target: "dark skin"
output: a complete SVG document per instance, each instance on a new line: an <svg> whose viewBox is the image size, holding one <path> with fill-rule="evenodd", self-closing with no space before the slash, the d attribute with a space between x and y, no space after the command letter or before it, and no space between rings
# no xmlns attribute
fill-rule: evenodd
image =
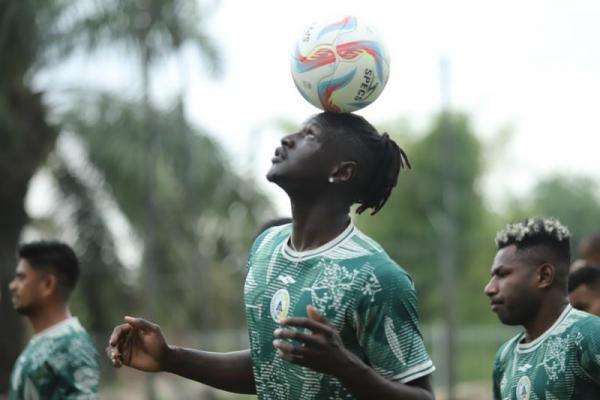
<svg viewBox="0 0 600 400"><path fill-rule="evenodd" d="M517 250L516 245L510 245L498 251L491 269L491 279L485 287L484 292L490 299L492 311L496 312L503 323L509 325L520 325L524 327L526 332L524 342L531 342L540 336L551 327L563 311L567 304L567 295L565 285L557 281L556 266L550 263L532 264L525 252Z"/></svg>
<svg viewBox="0 0 600 400"><path fill-rule="evenodd" d="M592 286L585 284L580 285L569 293L569 299L571 304L578 309L600 317L600 287Z"/></svg>
<svg viewBox="0 0 600 400"><path fill-rule="evenodd" d="M300 131L284 137L272 160L272 165L267 175L268 180L280 186L290 197L293 220L291 246L299 252L316 248L334 239L347 227L350 221L349 213L358 189L364 183L357 180L358 162L342 157L344 142L335 140L338 136L325 128L317 115L306 122ZM282 321L282 327L274 332L274 345L284 360L336 377L357 399L383 399L429 400L434 398L428 375L404 384L387 380L344 347L339 334L326 319L309 306L307 310L308 318L288 318ZM212 353L168 346L157 325L138 319L126 319L127 323L114 329L107 352L117 367L123 364L147 371L168 371L225 390L242 393L256 393L249 350L231 353ZM309 328L310 334L298 333L290 328ZM293 346L281 339L294 339L302 344ZM128 337L132 337L127 346L124 341Z"/></svg>

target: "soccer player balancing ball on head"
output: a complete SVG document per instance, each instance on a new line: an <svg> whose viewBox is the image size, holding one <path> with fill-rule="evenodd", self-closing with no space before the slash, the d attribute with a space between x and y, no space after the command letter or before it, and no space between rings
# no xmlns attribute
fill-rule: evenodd
<svg viewBox="0 0 600 400"><path fill-rule="evenodd" d="M491 278L484 290L490 300L492 309L504 324L524 326L524 331L501 346L497 353L493 373L493 391L495 400L508 399L524 400L529 399L590 400L600 398L600 318L572 308L567 301L567 283L570 260L570 235L567 229L554 219L531 218L522 222L509 225L496 236L497 251L491 270Z"/></svg>
<svg viewBox="0 0 600 400"><path fill-rule="evenodd" d="M229 391L257 394L259 399L328 399L333 398L382 399L433 399L429 376L435 370L426 350L419 330L414 286L408 274L390 259L379 245L354 227L349 215L351 205L358 203L358 213L370 208L374 214L382 208L396 183L399 171L409 164L405 154L386 134L381 135L363 118L350 114L321 113L308 119L299 131L282 138L266 178L279 186L290 196L293 223L271 228L258 237L250 252L244 294L251 349L231 353L213 353L168 346L157 325L135 318L126 318L127 323L115 328L107 350L116 367L124 364L147 371L168 371Z"/></svg>

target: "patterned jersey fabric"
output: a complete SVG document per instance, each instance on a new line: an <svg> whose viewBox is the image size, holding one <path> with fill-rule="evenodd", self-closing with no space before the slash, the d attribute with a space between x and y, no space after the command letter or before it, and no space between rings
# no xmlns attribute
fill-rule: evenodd
<svg viewBox="0 0 600 400"><path fill-rule="evenodd" d="M553 326L537 339L529 343L522 343L525 333L521 333L500 347L497 353L493 375L494 400L536 400L540 399L555 400L600 400L600 318L575 309L568 305Z"/></svg>
<svg viewBox="0 0 600 400"><path fill-rule="evenodd" d="M259 399L352 399L351 395L336 378L281 360L273 346L273 333L282 318L294 316L306 318L306 306L311 303L337 329L346 347L385 378L404 383L432 373L434 366L426 351L418 325L416 295L412 280L406 272L391 260L379 245L350 224L346 230L334 240L314 250L297 252L288 246L292 225L275 227L265 232L254 243L249 258L249 266L245 286L245 302L255 380Z"/></svg>
<svg viewBox="0 0 600 400"><path fill-rule="evenodd" d="M99 373L96 350L91 340L77 319L72 317L33 336L25 349L18 358L12 371L9 396L9 400L57 400L62 399L71 400L98 399Z"/></svg>

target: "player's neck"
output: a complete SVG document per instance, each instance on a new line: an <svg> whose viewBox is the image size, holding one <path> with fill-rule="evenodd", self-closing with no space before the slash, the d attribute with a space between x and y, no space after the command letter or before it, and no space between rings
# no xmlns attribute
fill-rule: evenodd
<svg viewBox="0 0 600 400"><path fill-rule="evenodd" d="M324 201L310 204L299 202L292 202L293 227L292 238L292 247L298 251L305 251L317 248L336 238L347 228L350 220L348 207L335 203Z"/></svg>
<svg viewBox="0 0 600 400"><path fill-rule="evenodd" d="M561 315L568 303L566 297L563 298L556 296L542 304L533 320L525 326L526 334L524 342L528 343L535 340L545 333L548 329L552 327L557 320Z"/></svg>
<svg viewBox="0 0 600 400"><path fill-rule="evenodd" d="M33 332L36 334L45 330L71 317L71 314L67 305L61 304L47 306L44 310L34 315L28 317L32 326Z"/></svg>

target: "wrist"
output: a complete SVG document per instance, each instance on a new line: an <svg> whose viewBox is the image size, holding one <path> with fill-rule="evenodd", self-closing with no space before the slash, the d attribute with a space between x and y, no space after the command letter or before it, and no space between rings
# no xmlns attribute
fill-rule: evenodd
<svg viewBox="0 0 600 400"><path fill-rule="evenodd" d="M177 363L177 355L179 347L172 345L168 345L162 358L162 367L161 369L165 372L173 372L175 367Z"/></svg>
<svg viewBox="0 0 600 400"><path fill-rule="evenodd" d="M340 367L336 372L335 376L338 380L344 384L355 381L357 379L362 379L369 368L365 363L352 353L348 351L349 355L347 360Z"/></svg>

